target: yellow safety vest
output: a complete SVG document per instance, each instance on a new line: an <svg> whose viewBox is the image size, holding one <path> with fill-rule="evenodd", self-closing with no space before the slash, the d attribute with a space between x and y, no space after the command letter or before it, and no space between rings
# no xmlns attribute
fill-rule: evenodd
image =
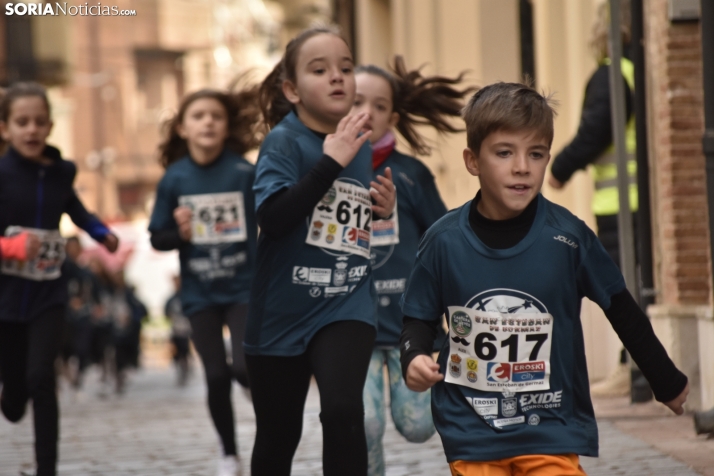
<svg viewBox="0 0 714 476"><path fill-rule="evenodd" d="M617 159L614 148L614 144L611 144L604 154L592 164L594 174L595 190L592 205L594 215L616 215L619 211L619 196L617 186ZM637 167L635 155L636 145L635 119L633 113L626 126L626 151L628 155L627 165L629 181L629 201L631 211L635 212L638 208ZM621 58L621 71L630 89L634 92L634 65L629 59ZM605 64L610 65L610 58L605 58Z"/></svg>

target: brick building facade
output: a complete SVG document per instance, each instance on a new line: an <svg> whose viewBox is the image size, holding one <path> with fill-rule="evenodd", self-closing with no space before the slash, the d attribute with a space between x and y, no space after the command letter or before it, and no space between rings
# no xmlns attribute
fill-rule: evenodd
<svg viewBox="0 0 714 476"><path fill-rule="evenodd" d="M701 143L704 131L701 39L699 22L672 23L667 19L667 0L645 1L647 23L646 34L649 99L649 135L653 177L652 197L656 256L658 303L687 305L694 304L709 304L711 300L708 222L705 166Z"/></svg>
<svg viewBox="0 0 714 476"><path fill-rule="evenodd" d="M689 401L690 408L714 406L714 375L708 365L709 357L704 354L714 343L714 327L711 320L712 289L706 176L702 142L704 128L701 35L699 22L673 22L668 19L668 0L645 1L645 42L648 94L648 126L654 258L656 303L648 309L656 332L675 361L689 377L692 390Z"/></svg>

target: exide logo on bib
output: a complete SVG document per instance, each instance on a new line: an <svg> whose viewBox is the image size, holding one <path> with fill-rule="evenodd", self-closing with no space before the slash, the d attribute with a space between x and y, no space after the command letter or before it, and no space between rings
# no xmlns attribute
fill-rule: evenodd
<svg viewBox="0 0 714 476"><path fill-rule="evenodd" d="M535 380L541 380L545 378L545 361L539 361L537 362L530 362L513 364L512 371L512 382L521 382Z"/></svg>
<svg viewBox="0 0 714 476"><path fill-rule="evenodd" d="M487 372L487 380L491 382L497 382L501 383L510 381L511 377L511 365L508 363L488 363Z"/></svg>

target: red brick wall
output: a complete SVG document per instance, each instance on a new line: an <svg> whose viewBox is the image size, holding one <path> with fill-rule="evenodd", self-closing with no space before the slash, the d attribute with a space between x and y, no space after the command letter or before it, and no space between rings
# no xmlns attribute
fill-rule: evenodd
<svg viewBox="0 0 714 476"><path fill-rule="evenodd" d="M667 17L667 0L653 0L645 2L645 48L647 57L649 154L653 179L652 188L656 285L659 290L658 304L706 304L710 302L711 288L705 165L701 142L704 129L700 26L698 22L670 23Z"/></svg>

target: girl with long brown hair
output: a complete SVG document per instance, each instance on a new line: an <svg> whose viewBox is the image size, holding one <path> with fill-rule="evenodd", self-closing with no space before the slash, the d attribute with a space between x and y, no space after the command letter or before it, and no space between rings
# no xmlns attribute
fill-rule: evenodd
<svg viewBox="0 0 714 476"><path fill-rule="evenodd" d="M389 216L394 209L395 194L390 171L372 181L369 132L361 134L367 115L348 115L354 102L355 82L352 54L344 39L328 28L315 28L301 33L287 45L285 55L263 84L261 97L266 121L272 128L260 149L255 184L257 214L262 233L258 242L256 278L252 290L245 346L257 425L251 468L253 476L289 476L293 457L301 436L304 404L313 374L320 392L323 437L323 471L325 475L364 476L368 470L362 392L374 340L376 299L371 278L369 249L373 222Z"/></svg>
<svg viewBox="0 0 714 476"><path fill-rule="evenodd" d="M240 474L231 396L232 379L236 379L244 389L249 388L243 349L243 342L250 286L253 276L257 229L252 188L255 174L254 167L242 155L257 145L260 137L255 128L259 123L260 113L257 107L257 88L253 87L234 93L206 89L195 92L185 97L178 112L165 126L165 140L160 146L161 162L167 169L159 185L149 228L152 245L158 250L178 249L181 267L181 285L180 297L184 313L188 316L192 327L192 340L204 366L208 392L208 405L212 419L221 440L223 456L219 463L218 476L235 476ZM229 367L223 341L223 326L229 327L232 344L232 359Z"/></svg>

